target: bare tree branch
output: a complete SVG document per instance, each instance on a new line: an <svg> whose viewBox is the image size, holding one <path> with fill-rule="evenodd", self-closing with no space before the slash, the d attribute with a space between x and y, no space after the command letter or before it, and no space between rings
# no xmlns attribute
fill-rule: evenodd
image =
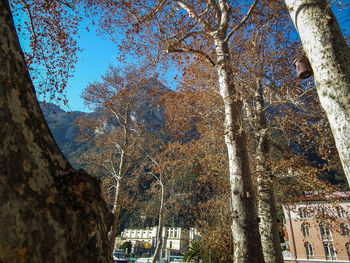
<svg viewBox="0 0 350 263"><path fill-rule="evenodd" d="M257 4L259 0L254 0L254 1L250 7L246 14L242 19L232 30L228 35L225 40L225 41L229 41L229 40L234 33L246 22L252 13L253 10Z"/></svg>
<svg viewBox="0 0 350 263"><path fill-rule="evenodd" d="M216 63L211 59L209 55L199 50L197 50L189 48L178 48L168 47L167 53L190 53L198 55L203 58L208 62L214 67L216 66Z"/></svg>
<svg viewBox="0 0 350 263"><path fill-rule="evenodd" d="M188 5L182 1L177 1L177 4L182 8L188 13L189 17L193 19L198 23L207 31L211 31L212 29L211 27L201 16L197 15L193 7L192 7Z"/></svg>
<svg viewBox="0 0 350 263"><path fill-rule="evenodd" d="M147 20L155 16L155 14L156 14L163 8L167 1L168 0L163 0L159 2L158 3L155 8L154 8L147 14L140 19L142 20L138 19L137 20L138 24L142 24L143 23ZM134 17L136 16L134 15L133 15Z"/></svg>

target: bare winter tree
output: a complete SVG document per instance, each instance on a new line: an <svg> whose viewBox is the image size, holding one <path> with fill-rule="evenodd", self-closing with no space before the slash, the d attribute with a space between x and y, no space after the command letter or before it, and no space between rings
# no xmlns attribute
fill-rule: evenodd
<svg viewBox="0 0 350 263"><path fill-rule="evenodd" d="M136 164L140 158L140 152L138 146L142 145L145 138L145 131L144 120L145 114L150 112L153 105L153 96L151 93L159 86L157 81L149 77L150 73L146 67L139 69L135 68L121 69L110 66L109 70L105 74L100 82L96 82L89 85L83 92L82 96L86 103L90 108L95 109L95 117L89 118L82 120L78 123L82 134L81 139L88 142L93 145L93 151L87 153L82 156L82 163L86 163L87 169L103 175L104 181L104 193L106 198L112 205L112 212L115 216L113 225L109 234L110 245L113 249L115 245L115 237L118 230L124 185L127 175Z"/></svg>

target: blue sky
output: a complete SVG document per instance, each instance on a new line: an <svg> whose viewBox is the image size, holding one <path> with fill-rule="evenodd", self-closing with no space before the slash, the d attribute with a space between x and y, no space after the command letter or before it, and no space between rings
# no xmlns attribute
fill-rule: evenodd
<svg viewBox="0 0 350 263"><path fill-rule="evenodd" d="M119 52L116 44L109 40L107 36L98 36L93 27L89 27L90 31L83 29L79 32L81 37L78 41L78 46L83 49L83 52L78 55L78 62L76 66L76 70L74 76L68 82L68 86L66 89L66 94L68 101L68 106L60 105L64 110L71 111L90 111L84 104L83 100L80 96L83 90L89 83L100 80L102 75L104 75L107 69L110 64L117 66L120 64L117 59ZM165 78L167 81L167 85L174 89L176 85L174 77L177 73L172 66L166 74ZM126 59L132 59L131 57Z"/></svg>
<svg viewBox="0 0 350 263"><path fill-rule="evenodd" d="M76 66L76 70L74 76L69 81L66 90L66 95L68 99L68 103L67 107L60 106L69 111L86 111L88 110L84 105L83 100L80 96L84 88L90 83L101 79L101 77L106 71L109 65L110 64L117 65L117 60L118 52L117 45L113 43L105 37L101 36L97 36L96 32L93 29L88 32L86 29L82 29L80 33L81 37L78 41L78 46L83 49L83 52L78 55L78 62Z"/></svg>

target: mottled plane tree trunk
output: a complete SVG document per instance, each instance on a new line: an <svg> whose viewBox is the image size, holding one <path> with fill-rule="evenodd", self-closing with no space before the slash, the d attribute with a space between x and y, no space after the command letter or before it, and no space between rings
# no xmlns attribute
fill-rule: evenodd
<svg viewBox="0 0 350 263"><path fill-rule="evenodd" d="M255 94L256 134L257 145L256 150L256 164L257 184L258 206L259 228L263 253L264 255L265 263L283 263L283 258L278 229L277 216L277 212L275 202L273 184L273 179L269 173L268 168L266 163L268 154L269 154L268 133L267 123L264 108L263 88L260 81L257 79L257 86Z"/></svg>
<svg viewBox="0 0 350 263"><path fill-rule="evenodd" d="M228 49L227 43L221 36L227 33L218 31L214 36L214 42L216 47L217 59L217 69L220 94L223 100L225 117L224 121L225 137L225 142L227 147L229 163L229 171L231 188L232 214L232 229L234 252L233 254L235 263L252 262L263 262L263 259L259 234L258 229L257 216L255 204L254 191L252 186L246 142L246 135L243 127L242 112L242 102L233 83L233 75L230 69L230 55ZM251 242L251 240L257 240L257 242Z"/></svg>
<svg viewBox="0 0 350 263"><path fill-rule="evenodd" d="M341 31L338 23L330 7L329 3L325 0L285 0L288 10L301 39L304 51L310 62L313 72L315 84L321 104L327 115L336 144L336 146L349 184L350 181L350 49L345 40Z"/></svg>
<svg viewBox="0 0 350 263"><path fill-rule="evenodd" d="M7 0L0 0L0 7L0 117L0 255L0 262L108 262L111 256L106 237L111 219L111 215L100 195L99 181L82 171L75 171L61 153L48 128L41 112L19 42Z"/></svg>

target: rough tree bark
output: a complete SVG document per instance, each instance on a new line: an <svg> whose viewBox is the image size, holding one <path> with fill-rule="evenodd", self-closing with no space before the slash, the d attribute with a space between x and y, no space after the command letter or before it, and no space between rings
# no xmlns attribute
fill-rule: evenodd
<svg viewBox="0 0 350 263"><path fill-rule="evenodd" d="M268 137L267 126L264 108L263 88L259 80L257 82L257 87L255 96L256 124L256 137L257 141L256 156L257 189L258 199L258 216L260 220L259 225L259 232L260 232L262 248L264 256L265 263L282 263L283 259L278 230L277 217L272 179L267 170L266 163L266 158L269 152L268 143Z"/></svg>
<svg viewBox="0 0 350 263"><path fill-rule="evenodd" d="M336 144L337 149L349 184L350 182L350 50L344 38L337 21L326 0L285 0L288 9L291 17L300 37L305 53L309 60L313 70L315 83L321 104L327 115Z"/></svg>
<svg viewBox="0 0 350 263"><path fill-rule="evenodd" d="M106 237L112 217L100 195L99 181L81 170L75 171L64 157L52 137L39 106L18 39L9 6L8 0L0 0L0 114L0 226L0 262L108 262L111 256Z"/></svg>

